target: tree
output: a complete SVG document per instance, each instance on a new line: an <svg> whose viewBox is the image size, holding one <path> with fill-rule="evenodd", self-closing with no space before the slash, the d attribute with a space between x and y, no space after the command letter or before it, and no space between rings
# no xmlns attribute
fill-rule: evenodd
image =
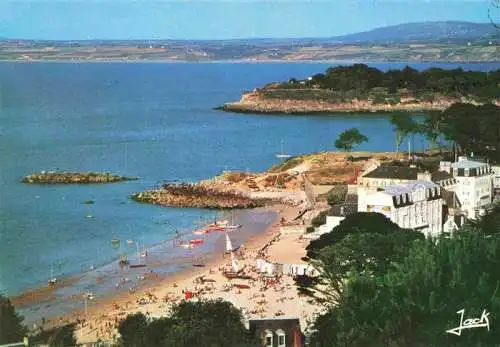
<svg viewBox="0 0 500 347"><path fill-rule="evenodd" d="M144 346L146 331L148 324L146 316L145 317L143 313L129 314L124 320L119 323L118 331L121 337L121 342L122 346L127 347L139 347Z"/></svg>
<svg viewBox="0 0 500 347"><path fill-rule="evenodd" d="M0 344L6 344L18 342L22 341L25 336L27 331L25 327L22 325L23 317L16 313L15 309L10 300L6 297L0 294Z"/></svg>
<svg viewBox="0 0 500 347"><path fill-rule="evenodd" d="M424 239L424 234L410 230L402 229L380 213L356 213L349 216L329 233L323 235L317 240L311 242L307 249L308 262L320 271L321 277L310 283L302 279L298 279L298 284L302 292L322 301L326 299L335 301L341 298L343 283L352 273L361 273L367 276L378 276L387 272L393 262L400 261L406 257L414 241Z"/></svg>
<svg viewBox="0 0 500 347"><path fill-rule="evenodd" d="M353 149L353 147L360 144L364 142L368 142L368 138L365 135L361 134L357 128L352 128L345 131L340 134L338 138L335 142L335 147L343 150L349 152Z"/></svg>
<svg viewBox="0 0 500 347"><path fill-rule="evenodd" d="M220 300L211 300L206 301L190 302L185 301L173 307L169 316L165 318L155 319L148 321L145 316L141 314L129 315L119 326L122 346L148 346L167 347L171 346L182 347L195 346L228 347L232 346L241 347L256 346L242 322L241 312L230 303Z"/></svg>
<svg viewBox="0 0 500 347"><path fill-rule="evenodd" d="M420 125L415 121L412 117L405 114L393 114L390 118L390 123L394 126L394 130L396 135L396 152L399 153L399 150L404 138L411 134L418 133L421 129Z"/></svg>
<svg viewBox="0 0 500 347"><path fill-rule="evenodd" d="M48 345L51 347L59 347L74 346L78 343L75 336L75 324L70 324L58 328L52 333L48 340Z"/></svg>
<svg viewBox="0 0 500 347"><path fill-rule="evenodd" d="M498 261L500 254L500 210L494 210L485 224L480 223L474 226L468 225L452 235L442 235L437 239L418 240L412 244L407 256L394 262L385 273L378 275L356 272L351 272L343 285L341 294L335 302L330 302L327 311L315 320L311 344L319 347L326 346L420 347L429 346L496 346L500 340L500 329L493 328L493 321L500 309L500 274L498 270ZM490 329L470 329L462 332L461 337L445 332L460 325L460 316L455 313L463 308L467 318L480 318L484 310L490 313Z"/></svg>
<svg viewBox="0 0 500 347"><path fill-rule="evenodd" d="M439 137L442 133L441 125L442 121L442 112L438 111L429 112L422 125L422 132L427 139L431 142L432 147L436 146L438 141L437 141Z"/></svg>

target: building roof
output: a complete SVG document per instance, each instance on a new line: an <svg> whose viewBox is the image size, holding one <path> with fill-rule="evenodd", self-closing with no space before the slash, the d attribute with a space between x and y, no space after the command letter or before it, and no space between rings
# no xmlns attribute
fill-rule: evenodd
<svg viewBox="0 0 500 347"><path fill-rule="evenodd" d="M437 182L445 180L452 179L453 177L454 176L445 171L436 171L432 173L431 174L431 178L433 182Z"/></svg>
<svg viewBox="0 0 500 347"><path fill-rule="evenodd" d="M464 169L471 169L484 167L484 166L488 164L482 162L478 162L470 160L464 160L456 162L455 162L451 164L451 168Z"/></svg>
<svg viewBox="0 0 500 347"><path fill-rule="evenodd" d="M455 192L446 190L447 189L443 189L442 191L444 200L446 205L451 208L457 208L461 207L461 202L460 202L458 197Z"/></svg>
<svg viewBox="0 0 500 347"><path fill-rule="evenodd" d="M439 186L433 182L421 180L417 180L411 183L399 184L389 185L384 188L384 192L392 196L402 195L410 193L418 188L422 187L426 189L432 189Z"/></svg>
<svg viewBox="0 0 500 347"><path fill-rule="evenodd" d="M416 180L418 172L418 168L403 167L395 166L379 166L379 167L368 173L362 176L368 178L378 178L395 179L412 180Z"/></svg>

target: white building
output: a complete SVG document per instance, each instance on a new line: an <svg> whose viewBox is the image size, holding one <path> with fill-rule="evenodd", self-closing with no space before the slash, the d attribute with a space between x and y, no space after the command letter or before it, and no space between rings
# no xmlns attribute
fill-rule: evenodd
<svg viewBox="0 0 500 347"><path fill-rule="evenodd" d="M494 196L498 199L500 199L500 165L495 165L497 166L491 166L494 176L493 181Z"/></svg>
<svg viewBox="0 0 500 347"><path fill-rule="evenodd" d="M377 212L383 214L393 222L404 228L417 230L423 232L426 236L439 234L442 230L442 215L443 207L442 190L440 186L430 181L418 180L406 183L392 185L388 185L383 188L378 188L377 191L369 190L358 190L358 212Z"/></svg>
<svg viewBox="0 0 500 347"><path fill-rule="evenodd" d="M456 163L444 162L440 162L441 170L451 173L456 180L457 184L455 191L462 207L462 211L466 214L467 218L473 219L480 215L482 210L492 203L493 195L493 184L495 176L488 163L470 160L465 157L460 157Z"/></svg>

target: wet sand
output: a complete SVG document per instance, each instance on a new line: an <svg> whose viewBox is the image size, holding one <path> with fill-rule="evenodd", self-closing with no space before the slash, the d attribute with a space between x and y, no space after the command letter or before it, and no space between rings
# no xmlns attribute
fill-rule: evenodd
<svg viewBox="0 0 500 347"><path fill-rule="evenodd" d="M106 297L99 297L88 302L87 316L84 309L75 310L73 313L46 321L46 328L69 322L79 322L77 334L80 343L95 341L99 338L107 341L117 335L116 328L119 321L129 313L141 311L155 317L163 316L170 305L185 299L184 292L189 291L195 293L195 300L205 298L222 298L229 301L242 310L246 318L257 318L282 316L289 317L300 317L303 326L318 308L310 303L307 298L300 297L291 277L283 276L277 281L263 282L256 270L256 258L264 256L269 260L285 261L296 264L302 262L300 258L305 255L306 241L300 239L298 234L280 235L281 218L291 222L301 211L301 206L277 205L267 208L278 213L273 223L263 232L254 235L244 243L242 258L238 260L252 280L229 280L223 276L222 270L229 267L229 255L224 255L224 238L218 238L215 256L207 260L204 267L190 267L182 271L167 276L151 273L152 279L140 285L134 293L122 292ZM202 275L206 280L203 284L199 280ZM259 254L262 248L266 249L265 254Z"/></svg>

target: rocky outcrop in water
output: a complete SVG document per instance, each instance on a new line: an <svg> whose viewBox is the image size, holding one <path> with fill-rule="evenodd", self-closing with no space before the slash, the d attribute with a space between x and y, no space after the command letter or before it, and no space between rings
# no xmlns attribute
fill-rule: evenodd
<svg viewBox="0 0 500 347"><path fill-rule="evenodd" d="M253 199L235 191L229 191L212 188L204 185L190 184L166 184L161 189L148 191L137 193L132 195L132 199L139 202L149 203L172 207L187 207L200 208L223 209L236 209L262 207L270 200L264 199Z"/></svg>
<svg viewBox="0 0 500 347"><path fill-rule="evenodd" d="M103 173L93 172L80 173L76 172L45 172L43 171L40 173L28 175L21 180L22 183L33 184L96 184L111 183L134 180L139 178L114 175L108 172Z"/></svg>

